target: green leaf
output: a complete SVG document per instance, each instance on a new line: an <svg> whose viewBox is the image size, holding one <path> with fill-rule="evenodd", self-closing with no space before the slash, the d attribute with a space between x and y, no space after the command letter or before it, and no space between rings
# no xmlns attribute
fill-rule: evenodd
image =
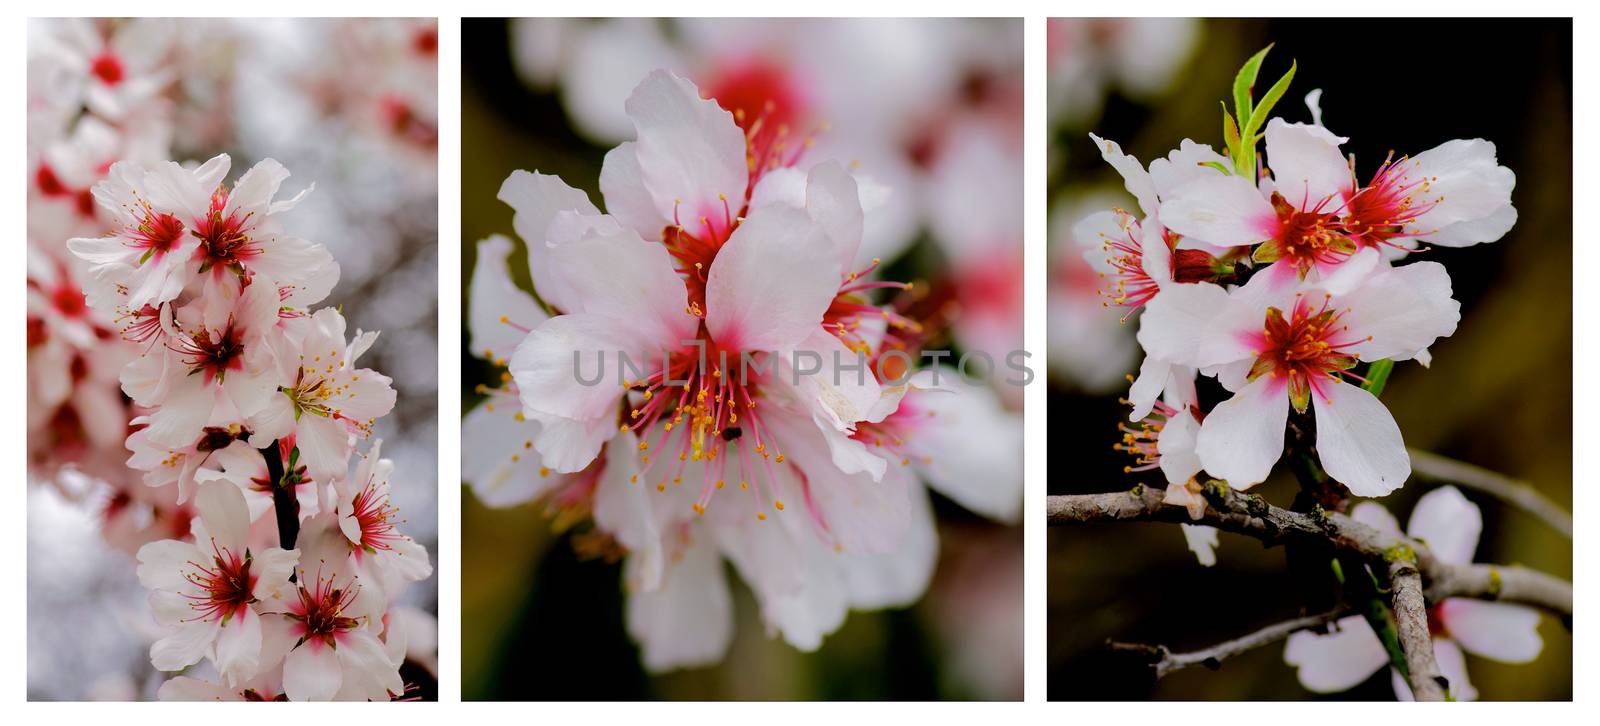
<svg viewBox="0 0 1600 726"><path fill-rule="evenodd" d="M1345 577L1342 566L1337 558L1330 560L1330 561L1333 572L1337 581L1341 584L1345 584Z"/></svg>
<svg viewBox="0 0 1600 726"><path fill-rule="evenodd" d="M1394 365L1391 359L1381 359L1370 364L1367 370L1365 382L1360 386L1376 397L1381 396Z"/></svg>
<svg viewBox="0 0 1600 726"><path fill-rule="evenodd" d="M1230 158L1239 158L1241 147L1239 129L1233 117L1227 110L1224 103L1223 108L1223 134Z"/></svg>
<svg viewBox="0 0 1600 726"><path fill-rule="evenodd" d="M1283 76L1267 91L1246 122L1242 136L1246 138L1253 138L1264 126L1270 111L1286 92L1297 70L1297 61L1292 61L1291 67L1287 73Z"/></svg>
<svg viewBox="0 0 1600 726"><path fill-rule="evenodd" d="M1237 73L1233 87L1233 95L1237 114L1241 124L1248 124L1249 119L1253 117L1253 90L1263 59L1275 44L1269 44L1246 62Z"/></svg>

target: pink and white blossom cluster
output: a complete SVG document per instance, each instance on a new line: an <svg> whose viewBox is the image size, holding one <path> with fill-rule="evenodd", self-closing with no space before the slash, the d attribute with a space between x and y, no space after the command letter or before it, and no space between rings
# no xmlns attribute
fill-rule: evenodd
<svg viewBox="0 0 1600 726"><path fill-rule="evenodd" d="M175 111L170 95L173 75L186 55L170 21L152 19L115 22L81 19L31 20L28 65L27 265L28 465L31 480L52 486L66 498L98 511L107 540L130 553L143 543L187 528L190 512L176 502L176 490L143 487L125 466L128 423L139 411L120 390L119 371L136 355L137 347L121 338L116 313L89 307L82 292L87 276L80 261L65 246L69 237L107 233L114 222L96 202L92 190L117 159L153 162L169 155Z"/></svg>
<svg viewBox="0 0 1600 726"><path fill-rule="evenodd" d="M878 261L859 252L874 214L896 202L894 192L836 160L818 159L808 137L766 132L760 120L730 112L683 77L658 69L638 83L624 105L635 137L607 153L599 180L606 211L554 176L517 171L500 188L524 243L537 300L512 282L507 261L514 242L500 235L480 241L469 301L470 351L506 369L498 386L480 386L484 401L463 420L463 476L481 501L495 507L541 500L565 522L588 518L624 561L628 631L640 643L645 666L656 671L719 662L734 634L726 561L754 591L769 633L803 650L815 650L851 610L909 605L926 590L939 550L927 487L989 517L1014 522L1021 512L1021 427L986 383L967 382L950 369L902 370L892 352L916 354L928 331L891 302L911 285L880 279ZM622 378L614 366L591 385L594 361L620 353L642 367ZM813 355L824 370L795 376L794 353ZM859 355L873 364L855 372L835 368ZM741 355L758 364L741 370Z"/></svg>
<svg viewBox="0 0 1600 726"><path fill-rule="evenodd" d="M164 672L182 671L206 659L217 674L215 683L183 675L162 686L162 698L388 699L407 692L399 674L408 636L387 617L399 589L432 573L427 551L397 529L404 521L390 499L391 462L379 458L376 440L363 452L357 447L396 403L389 377L357 365L378 334L347 331L340 309L313 309L337 283L340 268L323 246L285 232L281 220L307 193L278 198L289 171L267 158L228 183L230 158L220 154L202 164L115 162L91 191L112 229L105 236L73 238L66 246L82 263L87 305L117 323L116 334L133 346L133 359L119 372L122 391L145 413L129 422L127 465L151 488L175 490L177 504L198 514L175 538L151 542L138 549L139 576L165 634L151 649L151 663Z"/></svg>
<svg viewBox="0 0 1600 726"><path fill-rule="evenodd" d="M1237 116L1224 112L1226 154L1190 140L1146 164L1124 152L1117 143L1091 135L1104 160L1118 172L1137 207L1099 211L1077 220L1071 234L1102 281L1102 302L1125 322L1137 319L1137 340L1143 359L1125 400L1132 410L1117 448L1135 457L1127 471L1159 471L1167 486L1165 502L1200 520L1208 508L1207 479L1244 491L1267 480L1282 460L1296 473L1304 502L1342 513L1353 497L1384 497L1404 485L1413 472L1401 429L1379 397L1394 366L1411 360L1430 365L1432 345L1454 333L1461 316L1446 267L1432 258L1444 249L1494 242L1510 231L1518 216L1511 199L1516 176L1497 161L1495 145L1482 139L1452 140L1410 157L1391 154L1377 165L1363 165L1343 148L1350 141L1323 126L1319 90L1306 96L1312 122L1291 122L1269 114L1295 74L1293 68L1254 106L1250 91L1265 50L1245 65L1234 87ZM1435 654L1457 700L1473 699L1462 650L1505 662L1526 663L1541 652L1537 612L1518 606L1456 598L1429 604ZM1290 636L1284 656L1307 688L1321 693L1350 689L1398 657L1398 644L1386 647L1369 623L1370 613L1341 618L1324 633L1305 631ZM1469 564L1482 526L1479 510L1451 486L1424 494L1413 512L1409 534L1444 564ZM1185 523L1184 539L1204 567L1216 563L1217 529ZM1392 514L1367 500L1351 508L1351 517L1384 533L1401 534ZM1353 588L1344 592L1358 614L1366 604ZM1409 699L1412 693L1396 671L1396 695ZM1345 577L1369 578L1369 572L1346 572Z"/></svg>
<svg viewBox="0 0 1600 726"><path fill-rule="evenodd" d="M1517 217L1509 199L1515 176L1496 161L1492 142L1458 139L1412 157L1391 157L1366 174L1340 148L1346 141L1318 123L1292 123L1274 117L1264 124L1265 162L1259 169L1237 170L1236 161L1192 140L1146 166L1109 141L1095 138L1105 160L1119 171L1139 207L1098 212L1080 221L1073 231L1105 282L1107 304L1124 309L1124 320L1138 312L1138 340L1145 356L1128 395L1135 425L1124 442L1142 469L1162 469L1178 504L1198 502L1193 481L1202 472L1245 490L1265 480L1284 453L1290 424L1309 435L1322 471L1356 496L1379 497L1403 485L1411 471L1400 429L1366 383L1375 362L1429 361L1429 346L1454 332L1460 316L1448 273L1439 261L1408 259L1420 252L1494 241L1507 232ZM1196 392L1196 376L1214 377L1226 394L1204 401Z"/></svg>

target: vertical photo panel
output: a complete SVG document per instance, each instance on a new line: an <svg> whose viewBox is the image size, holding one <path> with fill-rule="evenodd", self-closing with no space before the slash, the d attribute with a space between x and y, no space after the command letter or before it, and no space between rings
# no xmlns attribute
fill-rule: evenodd
<svg viewBox="0 0 1600 726"><path fill-rule="evenodd" d="M1022 21L1017 20L465 19L462 30L463 408L462 435L463 693L464 699L1015 700L1022 698L1022 385L1033 376L1022 353Z"/></svg>
<svg viewBox="0 0 1600 726"><path fill-rule="evenodd" d="M1049 372L1051 465L1071 472L1049 478L1048 697L1058 700L1570 700L1573 696L1572 586L1573 554L1572 22L1568 19L1053 19L1049 20L1050 205ZM1406 38L1403 54L1354 52L1328 38L1376 38ZM1400 56L1423 64L1403 71Z"/></svg>
<svg viewBox="0 0 1600 726"><path fill-rule="evenodd" d="M27 694L32 700L435 700L438 692L437 523L438 23L433 19L77 19L30 20L27 35Z"/></svg>

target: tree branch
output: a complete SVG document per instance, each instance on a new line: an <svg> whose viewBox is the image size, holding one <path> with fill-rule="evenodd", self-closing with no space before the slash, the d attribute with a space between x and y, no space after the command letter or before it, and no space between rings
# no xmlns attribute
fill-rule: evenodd
<svg viewBox="0 0 1600 726"><path fill-rule="evenodd" d="M274 507L281 548L287 550L294 549L299 532L299 504L296 495L295 487L288 485L285 480L285 474L278 443L274 442L259 450L266 463L269 478L272 487Z"/></svg>
<svg viewBox="0 0 1600 726"><path fill-rule="evenodd" d="M1475 465L1417 449L1409 449L1414 474L1422 478L1442 483L1450 483L1485 493L1500 499L1532 515L1570 539L1573 535L1573 520L1571 514L1526 482L1513 479Z"/></svg>
<svg viewBox="0 0 1600 726"><path fill-rule="evenodd" d="M1401 647L1404 653L1407 667L1407 679L1417 701L1445 701L1449 683L1440 670L1435 654L1422 587L1422 576L1415 562L1398 557L1389 563L1390 586L1393 593L1393 613Z"/></svg>
<svg viewBox="0 0 1600 726"><path fill-rule="evenodd" d="M1222 660L1283 640L1294 632L1322 627L1349 613L1349 608L1340 608L1329 612L1276 623L1241 637L1206 648L1186 653L1173 653L1165 646L1115 642L1108 642L1107 646L1116 651L1142 653L1151 658L1151 664L1157 680L1174 671L1199 665L1215 670L1219 668Z"/></svg>
<svg viewBox="0 0 1600 726"><path fill-rule="evenodd" d="M1424 544L1401 535L1384 533L1337 513L1299 513L1271 505L1258 495L1237 492L1216 481L1205 487L1207 506L1200 520L1191 520L1183 507L1164 505L1164 491L1140 485L1128 491L1101 494L1049 496L1046 514L1050 525L1076 524L1115 521L1157 521L1211 525L1225 531L1253 536L1271 546L1298 539L1312 539L1329 543L1339 549L1360 555L1373 563L1388 563L1399 557L1414 556L1430 601L1437 602L1446 597L1468 597L1516 603L1542 608L1570 622L1572 611L1572 591L1570 581L1518 566L1449 564L1436 559Z"/></svg>

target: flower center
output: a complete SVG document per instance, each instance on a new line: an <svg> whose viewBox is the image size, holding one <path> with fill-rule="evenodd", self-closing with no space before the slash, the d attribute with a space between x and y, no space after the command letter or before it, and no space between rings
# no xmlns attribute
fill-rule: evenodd
<svg viewBox="0 0 1600 726"><path fill-rule="evenodd" d="M63 281L53 292L52 301L57 310L64 316L70 318L81 317L87 308L85 297L81 289L69 281Z"/></svg>
<svg viewBox="0 0 1600 726"><path fill-rule="evenodd" d="M163 332L160 313L158 308L147 303L138 310L132 310L125 307L119 309L119 315L116 322L121 325L121 336L126 340L133 342L145 342L158 338Z"/></svg>
<svg viewBox="0 0 1600 726"><path fill-rule="evenodd" d="M170 213L156 213L147 208L144 219L137 226L127 230L127 236L135 249L141 249L145 251L140 260L141 264L155 257L159 257L172 249L183 234L184 226L180 220Z"/></svg>
<svg viewBox="0 0 1600 726"><path fill-rule="evenodd" d="M1123 421L1117 425L1122 435L1120 441L1112 446L1114 450L1124 452L1134 459L1134 463L1123 468L1124 473L1142 472L1157 469L1160 465L1159 438L1167 423L1182 413L1182 409L1176 408L1159 399L1153 405L1150 413L1135 426ZM1131 406L1132 402L1122 398L1122 403Z"/></svg>
<svg viewBox="0 0 1600 726"><path fill-rule="evenodd" d="M420 147L431 148L437 144L438 134L437 126L419 115L407 100L397 95L391 94L383 97L380 101L380 110L391 132L400 139Z"/></svg>
<svg viewBox="0 0 1600 726"><path fill-rule="evenodd" d="M705 305L707 276L715 257L743 218L734 215L725 195L721 199L722 209L719 215L703 214L688 227L683 224L676 205L674 211L674 224L663 229L661 237L663 244L677 263L675 269L685 280L689 313L703 317Z"/></svg>
<svg viewBox="0 0 1600 726"><path fill-rule="evenodd" d="M1302 278L1316 265L1337 264L1350 256L1356 250L1356 243L1346 236L1335 212L1323 211L1332 199L1325 199L1309 209L1299 208L1288 202L1281 194L1273 193L1272 204L1278 216L1279 228L1276 236L1259 246L1253 256L1255 261L1266 264L1285 258L1297 269Z"/></svg>
<svg viewBox="0 0 1600 726"><path fill-rule="evenodd" d="M204 372L207 383L222 379L229 370L240 370L243 366L243 331L235 326L231 318L226 328L213 336L212 331L204 328L180 341L174 350L185 357L185 363L191 368L191 374Z"/></svg>
<svg viewBox="0 0 1600 726"><path fill-rule="evenodd" d="M35 176L35 182L41 194L47 197L66 196L70 191L57 175L49 164L40 163Z"/></svg>
<svg viewBox="0 0 1600 726"><path fill-rule="evenodd" d="M1106 304L1130 308L1121 318L1124 322L1139 308L1149 301L1160 290L1157 281L1150 277L1144 268L1143 233L1141 224L1124 210L1118 209L1117 214L1123 234L1119 237L1111 237L1101 233L1101 239L1107 262L1111 269L1110 273L1099 273L1102 278L1108 278L1100 293ZM1175 243L1175 237L1167 233L1165 240L1170 251Z"/></svg>
<svg viewBox="0 0 1600 726"><path fill-rule="evenodd" d="M205 259L201 271L208 270L214 266L228 267L235 266L241 261L253 257L261 252L259 246L253 244L245 229L249 214L241 218L237 211L224 215L229 193L220 189L213 195L210 210L196 222L195 228L191 233L201 241L200 253Z"/></svg>
<svg viewBox="0 0 1600 726"><path fill-rule="evenodd" d="M868 297L873 291L886 289L910 292L914 287L912 283L865 279L881 265L881 259L875 257L865 268L846 275L823 317L823 327L840 339L849 349L870 355L873 346L864 334L864 322L873 319L881 319L886 323L881 335L880 350L891 348L905 350L910 348L924 331L923 324L901 314L889 306L874 305Z"/></svg>
<svg viewBox="0 0 1600 726"><path fill-rule="evenodd" d="M431 25L418 29L413 36L413 50L420 55L431 56L437 54L438 44L438 35L437 26Z"/></svg>
<svg viewBox="0 0 1600 726"><path fill-rule="evenodd" d="M255 599L252 593L255 578L250 571L253 558L247 550L241 555L226 548L220 548L213 538L213 555L209 564L189 561L190 569L184 573L184 578L204 593L186 595L191 601L190 605L196 614L190 621L219 621L224 624Z"/></svg>
<svg viewBox="0 0 1600 726"><path fill-rule="evenodd" d="M308 590L306 583L306 574L302 569L297 601L290 604L288 617L300 624L300 643L310 642L319 643L334 647L338 636L360 626L360 620L345 616L344 611L354 600L360 587L352 583L347 587L338 587L332 577L325 577L319 573Z"/></svg>
<svg viewBox="0 0 1600 726"><path fill-rule="evenodd" d="M396 531L398 508L391 505L387 493L380 492L375 482L369 482L355 497L352 504L352 513L356 518L362 533L361 546L371 554L381 550L392 550L394 543L403 539L403 535Z"/></svg>
<svg viewBox="0 0 1600 726"><path fill-rule="evenodd" d="M1370 184L1353 194L1348 201L1342 223L1347 234L1361 244L1372 247L1383 245L1399 247L1390 240L1406 234L1405 227L1435 206L1439 199L1417 199L1418 195L1427 195L1435 179L1427 178L1408 180L1405 175L1407 158L1393 159L1391 155L1378 170Z"/></svg>
<svg viewBox="0 0 1600 726"><path fill-rule="evenodd" d="M707 96L734 115L735 121L746 134L747 148L747 166L750 173L746 200L762 175L773 169L795 165L812 142L809 136L800 142L799 149L788 149L791 126L806 115L807 104L800 89L782 66L764 58L746 58L722 65L705 87Z"/></svg>
<svg viewBox="0 0 1600 726"><path fill-rule="evenodd" d="M1264 374L1274 378L1282 377L1287 381L1290 397L1297 411L1304 413L1313 393L1320 393L1327 380L1338 380L1340 373L1357 365L1358 357L1347 352L1350 347L1371 339L1351 336L1343 317L1347 311L1330 309L1329 296L1325 296L1319 307L1314 307L1303 294L1298 294L1288 318L1278 307L1268 307L1258 347L1257 359L1249 374L1249 380L1253 381Z"/></svg>
<svg viewBox="0 0 1600 726"><path fill-rule="evenodd" d="M726 487L729 476L736 476L740 491L754 491L762 502L756 517L766 520L765 504L768 499L777 510L785 509L778 497L773 463L784 464L786 456L777 452L771 429L763 422L757 402L763 397L757 384L761 377L775 374L777 362L769 353L745 354L718 349L706 336L704 362L698 346L669 354L666 365L640 381L629 381L629 387L642 392L640 406L631 409L622 429L637 432L642 467L631 481L647 480L660 468L657 492L665 492L668 484L681 485L688 462L703 463L700 495L691 508L703 515L714 494ZM738 469L730 475L726 451L731 447ZM764 492L756 475L762 466L766 470L768 486ZM651 433L656 435L652 454Z"/></svg>
<svg viewBox="0 0 1600 726"><path fill-rule="evenodd" d="M125 78L124 66L121 61L111 52L107 51L94 58L91 63L91 72L107 85L116 86Z"/></svg>

